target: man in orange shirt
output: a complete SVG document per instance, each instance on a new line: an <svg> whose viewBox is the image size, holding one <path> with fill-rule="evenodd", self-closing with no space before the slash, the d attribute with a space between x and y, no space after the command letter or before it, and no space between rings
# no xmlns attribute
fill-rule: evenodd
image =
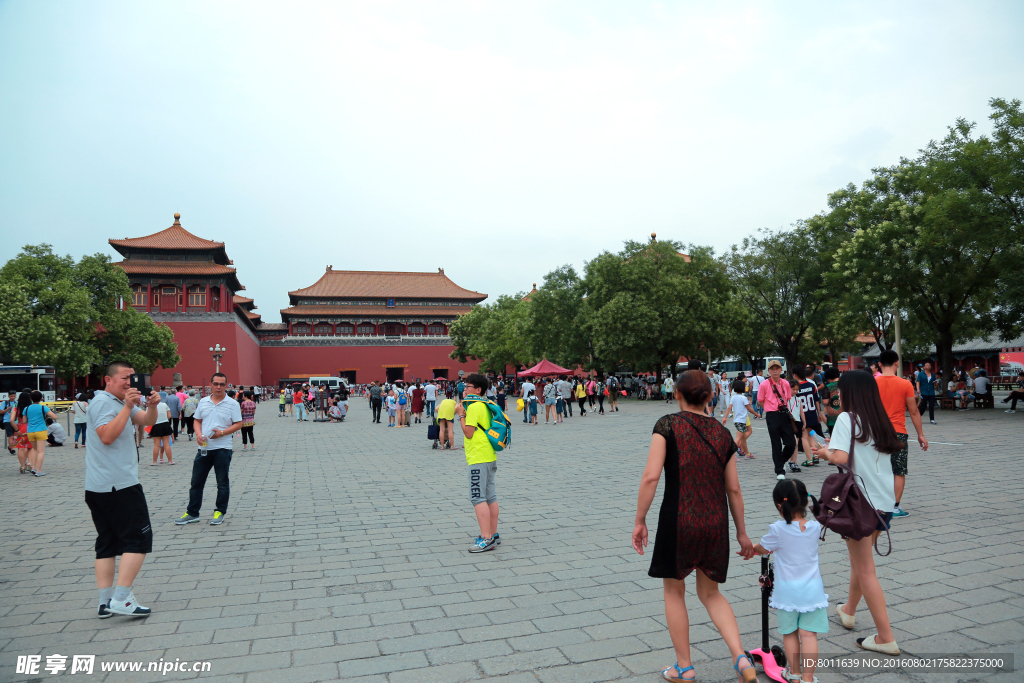
<svg viewBox="0 0 1024 683"><path fill-rule="evenodd" d="M886 350L880 355L881 375L875 377L883 405L903 445L902 451L891 455L892 470L894 475L895 502L893 517L903 517L910 514L901 509L900 502L908 469L908 433L906 427L905 413L909 413L917 433L917 438L920 446L925 452L928 448L928 442L923 434L922 422L913 387L910 382L897 376L897 368L900 356L893 350Z"/></svg>

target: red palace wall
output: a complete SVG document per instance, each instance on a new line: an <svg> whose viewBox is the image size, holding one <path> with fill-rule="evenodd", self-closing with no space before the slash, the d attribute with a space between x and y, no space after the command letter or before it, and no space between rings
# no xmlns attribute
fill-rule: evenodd
<svg viewBox="0 0 1024 683"><path fill-rule="evenodd" d="M174 373L181 372L183 385L208 386L211 375L215 372L215 363L208 349L218 343L228 349L220 368L228 377L229 383L247 385L261 383L260 366L260 346L237 323L208 321L163 323L173 330L181 359L175 368L165 369L161 368L154 371L152 381L154 385L171 386Z"/></svg>
<svg viewBox="0 0 1024 683"><path fill-rule="evenodd" d="M294 375L311 376L320 375L338 376L340 370L356 370L356 382L361 384L379 380L383 382L386 377L385 365L408 365L404 369L404 378L408 381L418 378L424 379L433 377L432 368L448 368L448 378L456 378L460 369L468 373L478 371L479 362L461 364L447 357L453 347L445 346L265 346L260 349L262 359L263 381L265 385L276 385L279 380Z"/></svg>

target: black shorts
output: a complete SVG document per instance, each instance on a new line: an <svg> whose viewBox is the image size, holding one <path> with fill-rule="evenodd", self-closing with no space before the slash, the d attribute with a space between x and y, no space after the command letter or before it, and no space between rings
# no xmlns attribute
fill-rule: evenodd
<svg viewBox="0 0 1024 683"><path fill-rule="evenodd" d="M90 491L85 491L85 501L90 510L97 533L96 547L96 559L111 558L124 553L141 553L146 554L152 552L152 532L146 499L141 484L115 491L99 493Z"/></svg>
<svg viewBox="0 0 1024 683"><path fill-rule="evenodd" d="M9 438L14 436L17 431L15 427L9 422L5 422L3 426L4 426L5 435Z"/></svg>

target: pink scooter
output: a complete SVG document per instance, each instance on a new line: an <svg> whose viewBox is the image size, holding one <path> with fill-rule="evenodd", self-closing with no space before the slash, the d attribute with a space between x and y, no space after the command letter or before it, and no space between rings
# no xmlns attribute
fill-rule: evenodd
<svg viewBox="0 0 1024 683"><path fill-rule="evenodd" d="M774 576L773 568L770 564L768 556L761 556L761 574L759 578L759 582L762 595L762 647L748 652L752 662L760 661L763 671L770 679L784 683L788 683L782 675L783 669L786 665L786 658L784 650L777 645L769 646L769 601L773 586Z"/></svg>

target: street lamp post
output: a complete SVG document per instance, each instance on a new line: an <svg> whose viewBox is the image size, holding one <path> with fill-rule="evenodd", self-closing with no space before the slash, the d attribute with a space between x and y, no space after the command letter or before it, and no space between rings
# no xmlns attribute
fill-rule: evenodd
<svg viewBox="0 0 1024 683"><path fill-rule="evenodd" d="M226 351L226 347L221 347L218 342L214 347L210 347L209 350L211 353L212 357L215 361L215 365L216 369L215 372L219 373L220 370L221 360L223 356Z"/></svg>

